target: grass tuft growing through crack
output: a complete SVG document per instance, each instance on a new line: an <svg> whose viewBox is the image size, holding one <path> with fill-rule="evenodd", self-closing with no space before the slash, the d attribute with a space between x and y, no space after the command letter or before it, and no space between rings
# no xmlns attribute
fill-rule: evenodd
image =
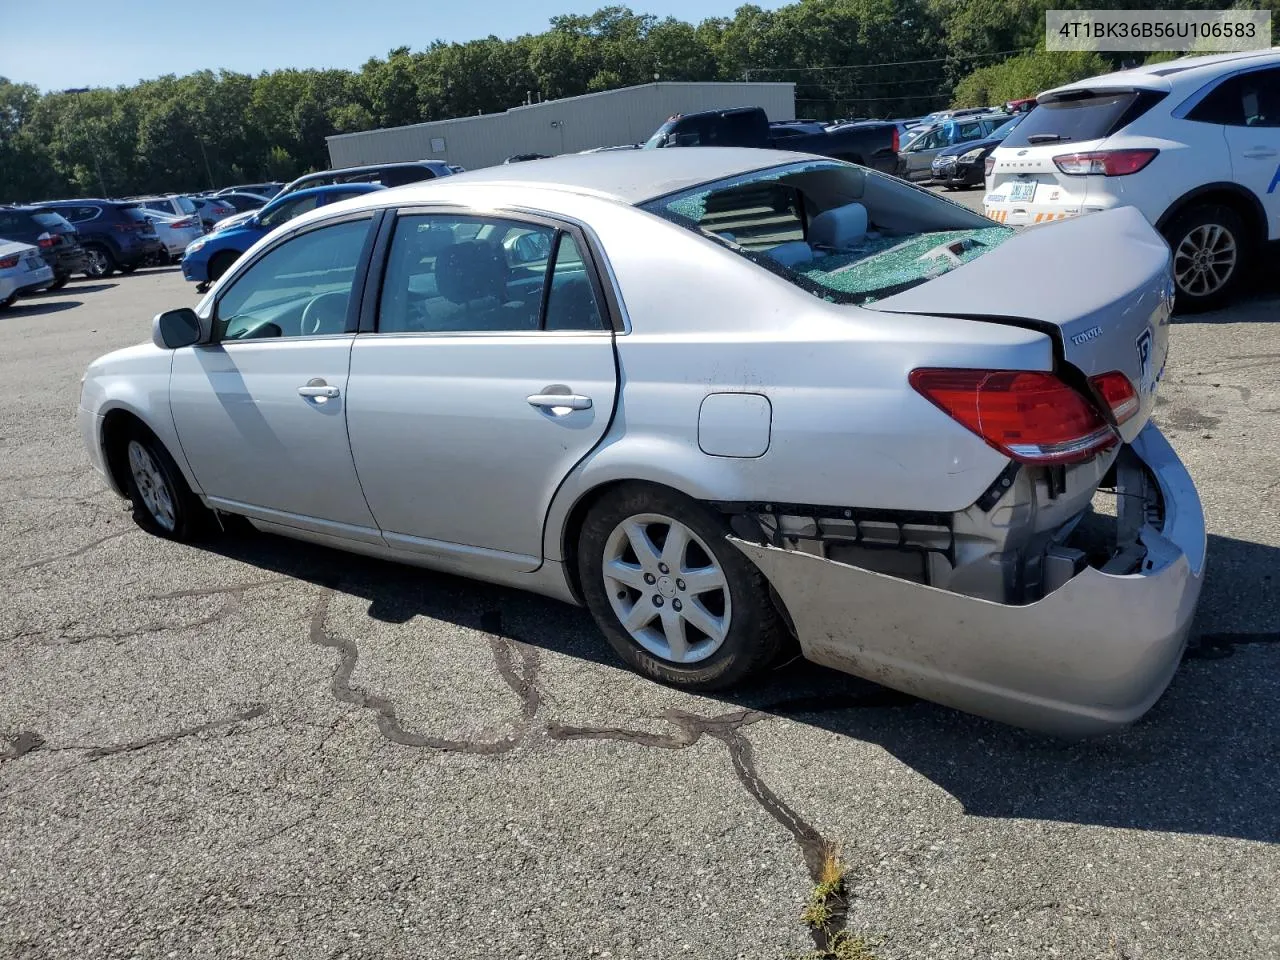
<svg viewBox="0 0 1280 960"><path fill-rule="evenodd" d="M843 921L845 902L845 882L847 870L842 860L838 846L824 849L818 876L800 920L813 931L818 948L803 955L801 960L876 960L869 946L863 939L842 930L832 933L831 922L838 917Z"/></svg>

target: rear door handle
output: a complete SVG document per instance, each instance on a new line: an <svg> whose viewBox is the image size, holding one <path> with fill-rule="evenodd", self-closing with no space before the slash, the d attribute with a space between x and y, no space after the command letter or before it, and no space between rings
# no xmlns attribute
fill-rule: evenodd
<svg viewBox="0 0 1280 960"><path fill-rule="evenodd" d="M1243 157L1251 159L1258 159L1269 158L1277 156L1277 150L1260 146L1249 149L1243 152Z"/></svg>
<svg viewBox="0 0 1280 960"><path fill-rule="evenodd" d="M571 394L536 394L527 397L527 402L531 405L553 411L557 408L563 408L567 410L583 410L592 408L592 399L586 396Z"/></svg>

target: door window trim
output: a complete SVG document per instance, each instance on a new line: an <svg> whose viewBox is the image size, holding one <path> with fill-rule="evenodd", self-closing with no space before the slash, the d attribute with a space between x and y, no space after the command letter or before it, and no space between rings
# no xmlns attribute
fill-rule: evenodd
<svg viewBox="0 0 1280 960"><path fill-rule="evenodd" d="M469 337L517 337L611 336L627 332L629 328L616 287L616 279L599 249L598 238L581 222L569 217L516 206L475 208L453 202L424 202L388 208L380 228L365 284L358 333L368 336L448 338ZM570 235L577 245L602 318L602 326L597 330L426 331L379 331L377 323L383 284L386 276L395 224L400 217L432 216L506 220L518 224L557 230L554 253L558 255L561 232ZM543 323L550 287L544 280L542 311L539 318ZM553 255L548 262L548 278L554 268L555 260ZM601 282L606 270L610 284Z"/></svg>
<svg viewBox="0 0 1280 960"><path fill-rule="evenodd" d="M254 344L319 340L350 336L358 331L372 255L387 213L386 209L353 211L307 223L288 230L250 258L241 257L231 268L227 283L221 284L208 313L208 339L201 339L201 345L224 345L243 342ZM351 291L343 332L286 337L257 338L243 341L227 341L217 336L219 308L222 300L243 274L283 244L315 230L361 220L370 222L352 280Z"/></svg>
<svg viewBox="0 0 1280 960"><path fill-rule="evenodd" d="M1280 71L1280 60L1273 60L1263 64L1256 64L1219 75L1204 84L1175 107L1171 114L1174 119L1187 120L1190 112L1225 83L1245 75L1270 70ZM1225 126L1222 124L1213 124L1208 121L1188 121L1192 122L1207 123L1212 126Z"/></svg>

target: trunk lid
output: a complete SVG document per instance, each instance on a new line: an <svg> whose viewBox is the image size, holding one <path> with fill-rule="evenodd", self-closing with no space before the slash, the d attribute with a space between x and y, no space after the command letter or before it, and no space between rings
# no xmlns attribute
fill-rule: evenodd
<svg viewBox="0 0 1280 960"><path fill-rule="evenodd" d="M963 266L903 292L863 306L884 312L924 314L1039 328L1053 335L1064 361L1088 377L1119 370L1129 379L1139 397L1140 411L1119 427L1125 442L1133 440L1151 415L1168 350L1168 326L1174 291L1169 250L1163 239L1134 207L1123 207L1020 234Z"/></svg>

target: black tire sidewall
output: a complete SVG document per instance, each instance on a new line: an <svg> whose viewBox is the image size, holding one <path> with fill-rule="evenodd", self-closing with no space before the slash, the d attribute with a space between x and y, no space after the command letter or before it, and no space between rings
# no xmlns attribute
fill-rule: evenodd
<svg viewBox="0 0 1280 960"><path fill-rule="evenodd" d="M1243 219L1231 208L1218 204L1202 204L1179 215L1164 228L1163 233L1172 253L1176 270L1176 252L1183 239L1195 228L1209 224L1218 225L1230 233L1236 244L1237 262L1227 282L1218 290L1210 294L1198 296L1186 293L1175 285L1175 313L1194 313L1216 308L1229 302L1239 290L1249 266L1252 250Z"/></svg>
<svg viewBox="0 0 1280 960"><path fill-rule="evenodd" d="M163 445L154 435L143 429L138 429L127 436L121 456L127 475L127 492L132 505L133 518L141 528L156 536L181 542L193 539L200 533L203 507L197 500L178 467ZM157 522L144 502L128 461L128 444L136 441L145 447L162 474L169 491L175 514L174 530L167 530Z"/></svg>
<svg viewBox="0 0 1280 960"><path fill-rule="evenodd" d="M238 255L230 255L224 251L214 256L210 261L207 272L210 284L217 282L234 264L238 258ZM220 269L214 269L220 267Z"/></svg>
<svg viewBox="0 0 1280 960"><path fill-rule="evenodd" d="M725 540L729 529L723 519L701 504L674 491L635 482L616 488L591 507L579 534L578 555L580 582L588 608L615 652L637 672L668 685L687 689L712 690L733 686L772 663L782 643L783 627L768 595L767 582L750 561ZM628 517L642 513L662 514L686 525L711 549L727 580L732 610L730 629L722 645L706 660L682 666L657 658L632 639L615 614L602 578L604 548L615 527Z"/></svg>

